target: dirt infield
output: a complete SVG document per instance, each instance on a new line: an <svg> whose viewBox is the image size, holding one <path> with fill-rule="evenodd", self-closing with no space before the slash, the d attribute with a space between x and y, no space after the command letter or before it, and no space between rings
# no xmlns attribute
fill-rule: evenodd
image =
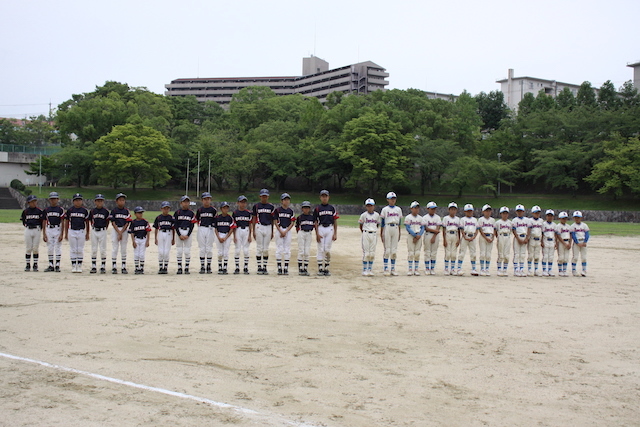
<svg viewBox="0 0 640 427"><path fill-rule="evenodd" d="M438 276L406 277L405 242L400 243L400 277L361 277L359 231L342 227L333 250L333 277L200 275L176 276L174 264L167 276L156 276L156 249L148 251L146 276L96 275L70 273L67 243L63 247L63 273L24 273L22 227L17 224L0 224L2 246L0 295L0 425L128 426L261 425L369 426L488 425L637 425L640 408L640 291L638 287L640 238L594 237L590 242L588 278L504 278L492 277L442 277L442 249L439 254ZM132 383L113 383L97 375ZM184 395L163 395L163 390ZM380 256L374 267L380 272ZM17 360L6 355L32 360Z"/></svg>

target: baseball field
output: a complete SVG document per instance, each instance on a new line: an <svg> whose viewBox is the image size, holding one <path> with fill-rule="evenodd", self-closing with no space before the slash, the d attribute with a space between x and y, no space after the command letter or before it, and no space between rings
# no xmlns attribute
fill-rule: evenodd
<svg viewBox="0 0 640 427"><path fill-rule="evenodd" d="M438 276L406 277L406 241L400 241L400 277L381 276L381 244L374 267L377 277L361 277L360 231L353 227L341 227L333 249L332 277L182 275L156 275L156 248L148 248L146 275L95 275L70 273L67 242L63 246L63 273L23 273L24 247L21 224L1 223L2 244L0 294L0 425L135 426L331 426L542 425L637 425L640 408L640 290L638 286L640 237L596 236L589 241L589 273L587 277L495 277L472 277L442 276L442 248L438 256Z"/></svg>

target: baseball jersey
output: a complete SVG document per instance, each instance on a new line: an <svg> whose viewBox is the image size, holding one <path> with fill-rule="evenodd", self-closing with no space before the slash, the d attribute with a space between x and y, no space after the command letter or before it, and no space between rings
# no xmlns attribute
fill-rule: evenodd
<svg viewBox="0 0 640 427"><path fill-rule="evenodd" d="M109 216L109 220L111 221L113 225L117 226L118 228L122 228L126 223L131 222L132 219L129 210L125 208L121 208L115 207L111 212Z"/></svg>
<svg viewBox="0 0 640 427"><path fill-rule="evenodd" d="M179 208L174 214L175 221L174 226L179 237L180 235L180 229L188 229L187 236L190 236L194 229L194 225L197 221L197 220L193 211L189 209L184 210Z"/></svg>
<svg viewBox="0 0 640 427"><path fill-rule="evenodd" d="M456 216L452 217L448 215L443 218L441 225L444 229L447 234L457 234L457 230L459 229L460 223L460 218Z"/></svg>
<svg viewBox="0 0 640 427"><path fill-rule="evenodd" d="M214 226L219 233L228 233L234 228L236 228L236 226L232 216L227 214L228 215L218 214L214 219Z"/></svg>
<svg viewBox="0 0 640 427"><path fill-rule="evenodd" d="M159 214L154 221L153 227L159 230L172 230L174 227L175 220L174 216Z"/></svg>
<svg viewBox="0 0 640 427"><path fill-rule="evenodd" d="M257 223L264 225L271 225L273 220L273 215L275 210L275 206L273 204L269 203L264 204L259 202L253 206L252 211L254 219Z"/></svg>
<svg viewBox="0 0 640 427"><path fill-rule="evenodd" d="M82 207L75 208L77 207L71 206L67 211L65 215L70 224L70 228L73 230L83 230L89 220L89 212L86 208Z"/></svg>
<svg viewBox="0 0 640 427"><path fill-rule="evenodd" d="M314 229L314 218L313 214L300 214L296 219L296 230L299 231L301 230L306 231L310 231Z"/></svg>
<svg viewBox="0 0 640 427"><path fill-rule="evenodd" d="M89 219L92 223L94 228L106 228L108 224L109 212L106 208L93 208L89 213Z"/></svg>
<svg viewBox="0 0 640 427"><path fill-rule="evenodd" d="M493 235L494 233L496 221L493 217L485 218L483 215L482 217L478 218L478 228L482 234L487 235Z"/></svg>
<svg viewBox="0 0 640 427"><path fill-rule="evenodd" d="M54 226L59 226L64 218L64 210L59 206L49 206L43 210L44 214L46 220L49 225Z"/></svg>
<svg viewBox="0 0 640 427"><path fill-rule="evenodd" d="M320 203L315 209L313 213L314 219L319 225L327 227L334 224L335 220L339 218L336 211L335 207L329 204L324 205Z"/></svg>
<svg viewBox="0 0 640 427"><path fill-rule="evenodd" d="M478 228L478 222L477 218L464 216L464 217L460 218L460 228L465 235L469 238L474 236Z"/></svg>
<svg viewBox="0 0 640 427"><path fill-rule="evenodd" d="M195 217L198 222L199 226L208 227L213 226L214 219L217 213L216 208L212 206L208 207L203 207L198 208Z"/></svg>
<svg viewBox="0 0 640 427"><path fill-rule="evenodd" d="M528 230L531 226L528 218L524 217L515 217L512 221L512 228L520 238L526 237Z"/></svg>
<svg viewBox="0 0 640 427"><path fill-rule="evenodd" d="M410 214L405 217L404 223L405 227L410 234L414 236L422 235L423 227L424 227L423 222L423 217L419 215L414 215Z"/></svg>
<svg viewBox="0 0 640 427"><path fill-rule="evenodd" d="M542 226L542 231L545 241L551 241L555 240L556 226L557 225L553 222L549 222L545 221Z"/></svg>
<svg viewBox="0 0 640 427"><path fill-rule="evenodd" d="M276 220L280 227L285 228L289 227L290 224L295 221L294 211L290 208L279 207L274 211L274 216Z"/></svg>
<svg viewBox="0 0 640 427"><path fill-rule="evenodd" d="M571 235L575 243L586 243L589 239L589 227L584 221L579 224L574 222L571 226Z"/></svg>
<svg viewBox="0 0 640 427"><path fill-rule="evenodd" d="M148 221L144 218L140 219L135 218L131 223L129 229L129 233L134 235L135 239L136 238L142 239L146 237L151 230L151 227Z"/></svg>
<svg viewBox="0 0 640 427"><path fill-rule="evenodd" d="M568 223L562 224L563 223L560 223L556 224L556 234L560 236L560 239L564 241L568 241L571 237L571 231L572 231L571 227Z"/></svg>
<svg viewBox="0 0 640 427"><path fill-rule="evenodd" d="M252 215L251 211L247 210L235 210L232 215L232 216L237 227L243 229L249 227L252 219Z"/></svg>
<svg viewBox="0 0 640 427"><path fill-rule="evenodd" d="M442 221L439 215L435 214L433 215L427 214L422 217L423 219L423 223L425 227L425 230L428 232L426 229L433 229L438 230L440 226L441 228L442 222Z"/></svg>
<svg viewBox="0 0 640 427"><path fill-rule="evenodd" d="M361 214L359 218L358 223L362 225L363 231L372 232L376 232L381 222L380 214L377 212L370 213L366 211Z"/></svg>
<svg viewBox="0 0 640 427"><path fill-rule="evenodd" d="M402 209L398 206L393 206L387 205L382 209L380 214L382 221L382 225L383 227L388 224L394 224L399 225L401 220L402 214Z"/></svg>
<svg viewBox="0 0 640 427"><path fill-rule="evenodd" d="M533 218L529 218L531 232L530 234L532 238L537 239L541 238L542 236L542 230L543 224L545 221L541 218L536 218L538 219L531 217Z"/></svg>
<svg viewBox="0 0 640 427"><path fill-rule="evenodd" d="M507 219L507 220L498 219L495 223L495 227L497 234L500 239L504 238L508 238L511 234L513 227L511 220Z"/></svg>
<svg viewBox="0 0 640 427"><path fill-rule="evenodd" d="M33 207L35 208L28 207L22 212L21 217L22 222L25 227L32 228L41 227L44 219L45 219L44 215L44 211L37 207Z"/></svg>

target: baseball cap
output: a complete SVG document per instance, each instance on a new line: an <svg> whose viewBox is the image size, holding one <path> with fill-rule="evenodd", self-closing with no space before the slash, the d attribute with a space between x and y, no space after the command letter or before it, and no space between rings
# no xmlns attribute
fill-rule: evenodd
<svg viewBox="0 0 640 427"><path fill-rule="evenodd" d="M73 200L80 199L81 199L82 201L83 197L80 193L77 193L73 195Z"/></svg>
<svg viewBox="0 0 640 427"><path fill-rule="evenodd" d="M186 200L189 200L190 202L190 197L187 195L183 195L180 200L182 202Z"/></svg>
<svg viewBox="0 0 640 427"><path fill-rule="evenodd" d="M437 204L435 202L431 201L427 203L426 208L429 209L433 208L437 208Z"/></svg>
<svg viewBox="0 0 640 427"><path fill-rule="evenodd" d="M466 204L464 207L464 211L473 211L474 209L473 205L471 204Z"/></svg>
<svg viewBox="0 0 640 427"><path fill-rule="evenodd" d="M492 210L492 208L489 204L485 204L482 208L482 211L491 210Z"/></svg>
<svg viewBox="0 0 640 427"><path fill-rule="evenodd" d="M201 196L201 199L207 198L211 198L213 196L208 192L203 192Z"/></svg>
<svg viewBox="0 0 640 427"><path fill-rule="evenodd" d="M172 205L167 201L163 201L160 206L162 208L166 207L170 207Z"/></svg>
<svg viewBox="0 0 640 427"><path fill-rule="evenodd" d="M33 195L29 195L26 199L26 201L27 203L33 201L33 200L37 200L37 196Z"/></svg>
<svg viewBox="0 0 640 427"><path fill-rule="evenodd" d="M301 207L311 207L311 203L308 201L303 201L301 205Z"/></svg>
<svg viewBox="0 0 640 427"><path fill-rule="evenodd" d="M420 207L420 203L417 201L413 201L410 205L411 208Z"/></svg>
<svg viewBox="0 0 640 427"><path fill-rule="evenodd" d="M540 212L542 211L540 207L541 206L536 205L532 207L531 210L532 213Z"/></svg>
<svg viewBox="0 0 640 427"><path fill-rule="evenodd" d="M583 217L583 215L581 211L576 211L573 213L573 217Z"/></svg>
<svg viewBox="0 0 640 427"><path fill-rule="evenodd" d="M509 208L506 206L502 206L499 211L501 213L505 212L509 213Z"/></svg>
<svg viewBox="0 0 640 427"><path fill-rule="evenodd" d="M455 208L457 209L458 207L456 203L455 202L451 202L450 204L449 202L448 208Z"/></svg>
<svg viewBox="0 0 640 427"><path fill-rule="evenodd" d="M515 208L516 211L522 210L520 211L525 211L525 207L521 204L518 204Z"/></svg>
<svg viewBox="0 0 640 427"><path fill-rule="evenodd" d="M563 212L565 211L561 212L560 212L558 216L560 219L564 218L568 218L568 216L567 212Z"/></svg>
<svg viewBox="0 0 640 427"><path fill-rule="evenodd" d="M268 189L264 188L260 190L259 195L262 196L269 196L270 194Z"/></svg>
<svg viewBox="0 0 640 427"><path fill-rule="evenodd" d="M127 196L123 193L118 193L115 198L116 200L122 197L127 198Z"/></svg>
<svg viewBox="0 0 640 427"><path fill-rule="evenodd" d="M228 202L224 201L222 203L221 201L220 208L224 207L228 207L231 205Z"/></svg>
<svg viewBox="0 0 640 427"><path fill-rule="evenodd" d="M386 196L387 199L396 198L397 198L397 196L395 192L388 192Z"/></svg>
<svg viewBox="0 0 640 427"><path fill-rule="evenodd" d="M101 194L97 194L94 198L94 200L105 200L105 197Z"/></svg>
<svg viewBox="0 0 640 427"><path fill-rule="evenodd" d="M291 199L291 196L287 193L283 193L280 198L280 200L283 200L287 198Z"/></svg>
<svg viewBox="0 0 640 427"><path fill-rule="evenodd" d="M134 213L138 213L143 212L145 211L143 207L139 206L138 206L134 208Z"/></svg>
<svg viewBox="0 0 640 427"><path fill-rule="evenodd" d="M555 215L555 214L554 210L550 209L548 209L545 214L548 215Z"/></svg>
<svg viewBox="0 0 640 427"><path fill-rule="evenodd" d="M237 201L239 202L244 201L248 201L247 197L243 195L242 195L238 197Z"/></svg>
<svg viewBox="0 0 640 427"><path fill-rule="evenodd" d="M320 195L329 195L329 191L325 189L326 190L321 190L320 193Z"/></svg>
<svg viewBox="0 0 640 427"><path fill-rule="evenodd" d="M59 194L56 192L50 192L49 197L49 199L59 199Z"/></svg>
<svg viewBox="0 0 640 427"><path fill-rule="evenodd" d="M370 198L369 198L365 200L365 206L368 205L375 205L375 203L374 199Z"/></svg>

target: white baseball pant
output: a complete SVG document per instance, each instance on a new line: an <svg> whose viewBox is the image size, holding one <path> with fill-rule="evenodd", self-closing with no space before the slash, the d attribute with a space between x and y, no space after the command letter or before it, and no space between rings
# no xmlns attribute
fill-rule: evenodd
<svg viewBox="0 0 640 427"><path fill-rule="evenodd" d="M408 257L408 261L416 261L416 270L420 259L420 253L422 245L422 235L415 243L413 236L407 233L407 243Z"/></svg>
<svg viewBox="0 0 640 427"><path fill-rule="evenodd" d="M581 247L574 243L572 249L572 264L577 264L580 258L581 263L584 264L587 262L587 247Z"/></svg>
<svg viewBox="0 0 640 427"><path fill-rule="evenodd" d="M498 256L497 261L500 265L500 263L508 264L509 262L511 245L510 244L510 237L508 234L507 236L499 235L497 242Z"/></svg>
<svg viewBox="0 0 640 427"><path fill-rule="evenodd" d="M100 253L102 261L106 260L107 254L106 250L107 244L107 229L97 231L93 229L90 236L91 242L91 252L92 260L94 263L97 259L98 250Z"/></svg>
<svg viewBox="0 0 640 427"><path fill-rule="evenodd" d="M486 241L485 238L479 235L476 240L478 240L479 254L479 261L491 261L491 254L493 245L493 241L489 242Z"/></svg>
<svg viewBox="0 0 640 427"><path fill-rule="evenodd" d="M209 260L212 258L213 252L213 245L215 238L216 240L214 229L213 227L198 226L197 239L199 247L199 254L200 258L205 258Z"/></svg>
<svg viewBox="0 0 640 427"><path fill-rule="evenodd" d="M68 236L70 251L70 256L72 263L79 262L83 262L83 256L85 243L86 229L77 230L69 229L68 232Z"/></svg>
<svg viewBox="0 0 640 427"><path fill-rule="evenodd" d="M445 231L445 237L447 244L445 248L445 261L449 261L455 263L457 254L457 248L456 244L458 241L458 233L455 231L451 232L449 231Z"/></svg>
<svg viewBox="0 0 640 427"><path fill-rule="evenodd" d="M249 252L250 246L249 242L250 228L246 227L247 228L236 228L235 234L237 241L235 244L235 258L239 260L242 253L246 261L249 257Z"/></svg>
<svg viewBox="0 0 640 427"><path fill-rule="evenodd" d="M439 238L439 234L434 235L436 236L433 243L431 243L431 239L433 238L434 234L430 232L425 232L423 239L424 253L424 259L425 263L430 262L435 263L437 255L438 250Z"/></svg>
<svg viewBox="0 0 640 427"><path fill-rule="evenodd" d="M229 256L229 252L231 241L231 237L223 242L216 238L216 243L218 260L219 262L223 260L227 261ZM220 238L225 238L229 233L218 233Z"/></svg>
<svg viewBox="0 0 640 427"><path fill-rule="evenodd" d="M538 237L536 241L534 237L531 237L528 243L528 253L527 260L529 263L533 262L537 263L540 261L542 249L541 245L542 237Z"/></svg>
<svg viewBox="0 0 640 427"><path fill-rule="evenodd" d="M144 262L145 261L147 236L143 238L133 237L135 238L136 246L134 249L134 261L140 261Z"/></svg>
<svg viewBox="0 0 640 427"><path fill-rule="evenodd" d="M545 264L550 272L552 266L554 258L555 242L554 238L549 239L543 237L545 246L542 249L542 262L544 268Z"/></svg>
<svg viewBox="0 0 640 427"><path fill-rule="evenodd" d="M180 268L181 267L183 256L186 264L188 265L190 261L191 248L192 242L192 238L188 234L190 229L179 229L180 233L180 236L188 236L187 239L183 240L177 237L176 241L177 253L177 260Z"/></svg>
<svg viewBox="0 0 640 427"><path fill-rule="evenodd" d="M522 270L524 269L525 260L526 260L527 243L521 245L515 237L513 243L514 256L513 258L514 268ZM521 239L523 238L525 237L521 237Z"/></svg>
<svg viewBox="0 0 640 427"><path fill-rule="evenodd" d="M39 254L39 248L41 236L41 227L31 229L29 228L25 228L24 235L26 251L27 254Z"/></svg>
<svg viewBox="0 0 640 427"><path fill-rule="evenodd" d="M289 261L291 254L291 247L292 235L290 231L286 233L282 238L280 232L287 229L282 227L277 226L278 230L276 232L276 260L284 260Z"/></svg>
<svg viewBox="0 0 640 427"><path fill-rule="evenodd" d="M467 249L469 250L470 260L473 263L475 263L477 258L476 255L476 239L469 241L465 240L463 237L460 241L458 259L459 265L463 262Z"/></svg>
<svg viewBox="0 0 640 427"><path fill-rule="evenodd" d="M255 224L256 253L256 257L269 257L269 246L272 236L272 225Z"/></svg>
<svg viewBox="0 0 640 427"><path fill-rule="evenodd" d="M114 227L112 230L112 263L115 265L117 261L118 250L120 250L121 256L121 260L123 264L126 264L128 234L128 232L126 231L122 233L122 239L118 242L118 234Z"/></svg>
<svg viewBox="0 0 640 427"><path fill-rule="evenodd" d="M375 257L375 253L377 244L377 231L363 231L361 241L362 239L363 261L368 262L373 262Z"/></svg>
<svg viewBox="0 0 640 427"><path fill-rule="evenodd" d="M384 249L384 259L391 259L395 260L397 257L397 252L399 236L399 225L395 225L387 224L384 228L384 243L383 241Z"/></svg>
<svg viewBox="0 0 640 427"><path fill-rule="evenodd" d="M167 264L170 260L170 252L172 244L172 234L171 230L165 231L159 230L157 238L158 238L158 257L159 263L163 264Z"/></svg>
<svg viewBox="0 0 640 427"><path fill-rule="evenodd" d="M310 249L312 238L312 231L306 231L300 230L297 235L298 251L298 262L307 263L309 262L310 254Z"/></svg>
<svg viewBox="0 0 640 427"><path fill-rule="evenodd" d="M317 229L317 232L320 237L320 242L318 242L317 258L317 262L319 265L324 262L326 268L330 264L331 254L331 249L333 241L334 229L333 225L326 227L319 225Z"/></svg>
<svg viewBox="0 0 640 427"><path fill-rule="evenodd" d="M561 240L558 243L558 264L566 264L569 262L570 254L571 249L566 248L564 243L568 243Z"/></svg>
<svg viewBox="0 0 640 427"><path fill-rule="evenodd" d="M54 261L59 264L61 257L61 253L62 243L59 239L62 232L61 226L48 227L48 225L46 230L47 240L48 258L50 264L53 265Z"/></svg>

